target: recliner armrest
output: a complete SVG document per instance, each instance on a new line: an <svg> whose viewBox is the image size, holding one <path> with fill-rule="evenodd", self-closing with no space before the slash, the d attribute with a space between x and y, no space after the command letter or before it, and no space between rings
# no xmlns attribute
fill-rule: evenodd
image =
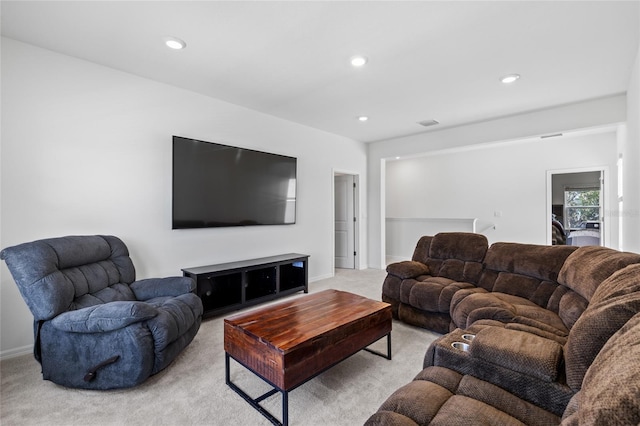
<svg viewBox="0 0 640 426"><path fill-rule="evenodd" d="M396 276L402 279L415 278L421 275L426 275L430 273L430 271L427 265L420 262L414 261L403 261L394 263L388 265L386 269L389 274Z"/></svg>
<svg viewBox="0 0 640 426"><path fill-rule="evenodd" d="M173 297L192 292L195 290L196 286L195 281L189 277L168 277L164 278L154 278L139 280L132 283L130 287L137 299L143 301L158 297Z"/></svg>
<svg viewBox="0 0 640 426"><path fill-rule="evenodd" d="M471 356L506 368L510 370L536 377L541 380L551 382L557 380L559 373L559 368L563 353L563 346L555 341L525 332L498 327L487 327L479 331L470 345L469 352Z"/></svg>
<svg viewBox="0 0 640 426"><path fill-rule="evenodd" d="M136 301L115 301L63 313L54 318L51 322L54 327L60 330L69 332L84 333L106 332L123 328L131 324L150 319L157 315L157 309L147 303Z"/></svg>

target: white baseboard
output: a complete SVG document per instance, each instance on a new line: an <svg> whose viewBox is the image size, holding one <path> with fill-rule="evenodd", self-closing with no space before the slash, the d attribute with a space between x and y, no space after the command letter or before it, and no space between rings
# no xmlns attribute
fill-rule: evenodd
<svg viewBox="0 0 640 426"><path fill-rule="evenodd" d="M311 277L309 278L308 282L310 283L318 281L325 279L331 278L336 275L332 273L327 274Z"/></svg>
<svg viewBox="0 0 640 426"><path fill-rule="evenodd" d="M403 261L410 260L410 256L408 259L406 256L399 256L387 255L385 260L387 265L393 263Z"/></svg>
<svg viewBox="0 0 640 426"><path fill-rule="evenodd" d="M26 346L15 348L0 352L0 361L3 360L29 354L33 354L33 345L26 345Z"/></svg>

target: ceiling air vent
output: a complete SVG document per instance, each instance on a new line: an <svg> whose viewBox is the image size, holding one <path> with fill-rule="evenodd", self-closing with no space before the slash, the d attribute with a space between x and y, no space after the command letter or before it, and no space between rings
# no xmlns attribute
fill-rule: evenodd
<svg viewBox="0 0 640 426"><path fill-rule="evenodd" d="M557 137L563 136L563 134L561 133L557 133L555 134L543 135L539 137L542 139Z"/></svg>
<svg viewBox="0 0 640 426"><path fill-rule="evenodd" d="M427 120L419 121L418 124L423 125L421 126L427 127L439 124L439 122L435 120L431 119L432 120Z"/></svg>

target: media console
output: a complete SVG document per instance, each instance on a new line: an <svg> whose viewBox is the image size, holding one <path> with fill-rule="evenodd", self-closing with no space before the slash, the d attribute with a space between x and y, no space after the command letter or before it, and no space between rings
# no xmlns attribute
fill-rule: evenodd
<svg viewBox="0 0 640 426"><path fill-rule="evenodd" d="M292 253L249 260L182 269L183 275L193 278L197 284L196 293L202 300L204 308L204 317L218 315L289 295L301 291L308 292L308 261L309 255Z"/></svg>

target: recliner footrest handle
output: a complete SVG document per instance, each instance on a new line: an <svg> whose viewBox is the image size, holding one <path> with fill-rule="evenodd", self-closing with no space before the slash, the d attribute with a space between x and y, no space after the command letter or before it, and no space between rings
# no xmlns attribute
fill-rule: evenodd
<svg viewBox="0 0 640 426"><path fill-rule="evenodd" d="M119 355L116 355L112 357L107 359L93 367L89 369L89 370L84 377L84 381L89 382L95 379L97 372L100 368L104 367L117 361L120 357Z"/></svg>

